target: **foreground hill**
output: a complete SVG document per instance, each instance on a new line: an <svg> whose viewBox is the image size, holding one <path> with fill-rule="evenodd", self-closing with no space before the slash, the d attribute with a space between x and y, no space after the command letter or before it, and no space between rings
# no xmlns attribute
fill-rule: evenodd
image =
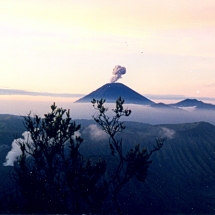
<svg viewBox="0 0 215 215"><path fill-rule="evenodd" d="M4 176L3 178L2 172L9 173L11 168L6 168L2 165L5 161L5 158L8 152L11 148L11 144L15 137L17 138L22 136L21 135L25 130L23 123L23 117L13 115L5 114L0 114L0 176L1 174L0 180L0 184L4 185L3 181L5 181ZM1 186L0 186L1 189L3 187Z"/></svg>
<svg viewBox="0 0 215 215"><path fill-rule="evenodd" d="M145 183L140 183L134 180L125 187L120 195L120 202L124 213L157 214L214 214L215 205L215 126L204 122L197 122L193 123L153 125L134 122L125 122L126 128L125 132L121 133L118 137L123 139L125 152L138 143L143 147L152 148L157 137L166 137L167 139L160 151L155 153L152 158L152 163L149 168L148 175ZM96 126L92 120L75 120L82 125L81 134L84 140L81 150L86 156L101 157L110 161L111 159L108 143L108 137ZM21 136L22 126L22 118L13 119L7 116L4 120L0 120L2 127L1 134L5 139L4 143L8 142L5 134L13 134L19 131ZM0 189L5 190L10 179L10 175L11 167L5 167L1 166L0 170L1 178ZM9 145L0 143L0 154L2 163L10 147Z"/></svg>
<svg viewBox="0 0 215 215"><path fill-rule="evenodd" d="M128 213L143 213L148 214L153 213L164 214L169 213L173 214L186 213L214 213L215 203L215 195L214 191L215 187L215 126L208 123L202 122L167 125L156 125L154 126L146 124L130 122L126 122L127 127L125 132L118 136L123 138L126 150L127 150L135 144L140 143L143 147L152 148L157 137L166 137L167 139L163 147L160 151L154 154L152 160L153 161L149 169L148 176L144 185L135 180L126 187L121 195L121 201L124 206L124 211ZM108 140L104 138L97 141L86 142L83 146L83 150L89 155L106 156L109 152L109 148L107 144ZM89 136L85 129L83 136Z"/></svg>
<svg viewBox="0 0 215 215"><path fill-rule="evenodd" d="M4 145L10 145L15 136L20 137L24 130L23 117L13 115L5 114L0 114L0 145L6 144Z"/></svg>
<svg viewBox="0 0 215 215"><path fill-rule="evenodd" d="M214 195L215 184L215 127L208 123L201 122L203 123L196 123L176 125L165 125L164 128L173 129L175 132L174 138L167 140L164 146L160 151L154 155L153 160L146 183L146 185L142 190L146 197L148 192L152 193L147 201L156 207L151 209L153 210L171 213L210 213L210 214L214 213L215 203L215 193Z"/></svg>

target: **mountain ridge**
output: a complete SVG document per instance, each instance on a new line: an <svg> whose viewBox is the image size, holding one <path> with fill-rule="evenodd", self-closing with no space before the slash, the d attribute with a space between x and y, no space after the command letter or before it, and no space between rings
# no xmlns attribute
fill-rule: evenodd
<svg viewBox="0 0 215 215"><path fill-rule="evenodd" d="M77 103L89 103L94 99L98 100L102 98L106 100L107 103L115 103L116 100L120 97L124 99L127 104L132 104L145 105L150 106L154 108L165 109L165 108L170 109L174 109L187 110L182 108L194 107L193 108L193 109L198 110L215 110L215 105L207 103L205 103L196 99L190 99L188 98L178 102L177 103L167 104L161 102L157 103L149 99L125 85L121 83L107 83L81 98L74 102Z"/></svg>
<svg viewBox="0 0 215 215"><path fill-rule="evenodd" d="M171 104L169 104L170 106L179 108L188 107L192 107L192 106L196 108L197 109L202 109L215 110L215 105L207 103L202 102L202 101L195 99L188 99L190 98L183 100L179 102Z"/></svg>

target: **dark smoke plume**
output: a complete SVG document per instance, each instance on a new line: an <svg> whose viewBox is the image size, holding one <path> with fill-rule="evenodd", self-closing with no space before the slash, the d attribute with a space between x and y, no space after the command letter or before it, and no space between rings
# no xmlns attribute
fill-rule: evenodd
<svg viewBox="0 0 215 215"><path fill-rule="evenodd" d="M110 82L113 83L117 81L117 80L121 78L121 76L125 74L126 72L126 68L119 65L116 65L113 70L113 72L112 72L114 76L110 79Z"/></svg>

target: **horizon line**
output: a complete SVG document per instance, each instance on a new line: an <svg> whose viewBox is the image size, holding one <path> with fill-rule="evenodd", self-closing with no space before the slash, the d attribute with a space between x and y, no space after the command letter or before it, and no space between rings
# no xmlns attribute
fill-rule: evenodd
<svg viewBox="0 0 215 215"><path fill-rule="evenodd" d="M68 93L58 93L40 92L35 92L23 90L11 89L4 89L0 88L0 95L17 95L36 96L41 96L58 97L62 97L67 98L71 97L80 98L87 95L88 94ZM169 100L181 100L188 99L188 98L212 101L215 101L215 98L209 97L190 97L182 95L163 94L140 94L143 96L149 98L147 99L158 100L162 99Z"/></svg>

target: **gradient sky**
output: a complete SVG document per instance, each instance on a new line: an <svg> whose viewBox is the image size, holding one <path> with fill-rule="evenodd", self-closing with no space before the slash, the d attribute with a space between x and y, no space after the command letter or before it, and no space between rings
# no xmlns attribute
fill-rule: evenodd
<svg viewBox="0 0 215 215"><path fill-rule="evenodd" d="M132 88L142 94L166 94L183 95L189 97L214 97L215 79L215 0L153 0L147 1L139 0L109 1L93 0L0 0L0 89L13 89L39 92L87 94L108 82L112 76L112 70L115 65L125 66L128 72L118 81Z"/></svg>

